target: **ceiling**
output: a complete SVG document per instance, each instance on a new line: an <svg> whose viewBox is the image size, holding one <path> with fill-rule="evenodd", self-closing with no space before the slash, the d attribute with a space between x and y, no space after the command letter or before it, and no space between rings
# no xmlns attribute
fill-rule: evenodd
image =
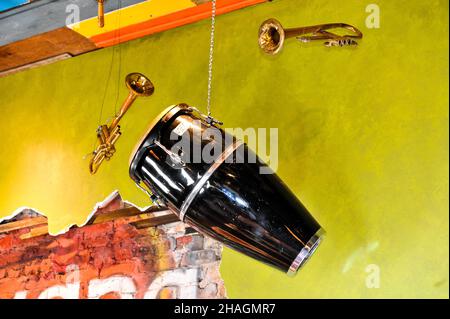
<svg viewBox="0 0 450 319"><path fill-rule="evenodd" d="M28 0L2 0L0 3L0 12L25 4L29 2Z"/></svg>

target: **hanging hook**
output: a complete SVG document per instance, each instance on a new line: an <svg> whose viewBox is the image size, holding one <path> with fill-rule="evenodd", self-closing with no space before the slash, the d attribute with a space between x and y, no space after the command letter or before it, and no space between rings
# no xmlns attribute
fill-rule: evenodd
<svg viewBox="0 0 450 319"><path fill-rule="evenodd" d="M105 27L104 26L104 4L105 0L96 0L98 4L98 26L101 28Z"/></svg>

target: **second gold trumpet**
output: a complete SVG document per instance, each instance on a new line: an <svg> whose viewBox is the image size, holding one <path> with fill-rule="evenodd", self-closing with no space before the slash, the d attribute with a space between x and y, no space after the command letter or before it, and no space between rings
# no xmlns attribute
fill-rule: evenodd
<svg viewBox="0 0 450 319"><path fill-rule="evenodd" d="M121 135L119 122L125 114L137 97L142 96L148 96L152 95L154 91L154 87L151 81L145 76L139 73L131 73L126 76L125 82L130 92L120 109L119 113L115 116L109 125L102 125L97 128L97 137L99 142L98 146L92 154L92 157L89 166L90 173L95 174L104 160L109 160L115 152L115 144L120 136Z"/></svg>
<svg viewBox="0 0 450 319"><path fill-rule="evenodd" d="M355 45L358 43L354 40L362 38L362 32L355 27L351 25L343 23L334 23L303 27L296 28L284 29L280 22L277 20L272 18L263 22L260 27L258 41L260 47L266 54L274 55L280 52L283 47L285 39L294 37L303 42L308 42L314 40L325 40L324 44L327 46L336 46ZM326 30L330 30L331 29L343 29L351 32L344 35L339 35Z"/></svg>

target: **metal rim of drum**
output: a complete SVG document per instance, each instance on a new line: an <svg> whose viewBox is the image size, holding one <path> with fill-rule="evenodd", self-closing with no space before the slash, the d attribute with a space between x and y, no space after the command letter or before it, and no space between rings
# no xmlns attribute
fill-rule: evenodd
<svg viewBox="0 0 450 319"><path fill-rule="evenodd" d="M185 200L180 210L180 217L179 215L180 220L184 222L185 215L191 204L197 196L200 191L211 176L224 162L227 158L233 154L238 148L244 144L242 141L236 141L228 146L210 167L196 184L191 192Z"/></svg>
<svg viewBox="0 0 450 319"><path fill-rule="evenodd" d="M301 269L306 263L314 253L320 244L323 240L326 234L325 230L321 227L310 239L305 246L300 252L292 263L287 273L288 276L292 277L296 275L299 269Z"/></svg>
<svg viewBox="0 0 450 319"><path fill-rule="evenodd" d="M142 145L145 141L153 129L172 109L176 108L180 108L178 104L176 105L172 105L166 108L157 115L148 126L145 132L140 139L136 144L133 149L129 158L129 167L131 166L135 159L135 157Z"/></svg>
<svg viewBox="0 0 450 319"><path fill-rule="evenodd" d="M136 167L136 160L138 155L139 155L142 148L145 144L152 132L158 125L163 124L163 122L167 122L171 118L180 112L185 111L190 111L190 106L184 103L178 103L180 104L172 105L166 108L156 116L148 126L146 131L135 146L129 158L129 175L136 183L141 182L137 180L136 175L131 173L131 170Z"/></svg>

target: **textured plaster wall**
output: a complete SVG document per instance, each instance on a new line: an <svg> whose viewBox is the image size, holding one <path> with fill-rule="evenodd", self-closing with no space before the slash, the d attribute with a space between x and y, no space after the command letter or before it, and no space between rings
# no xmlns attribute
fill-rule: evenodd
<svg viewBox="0 0 450 319"><path fill-rule="evenodd" d="M327 238L307 265L294 279L228 249L224 250L221 271L230 297L282 297L295 298L318 297L448 297L448 1L376 1L382 11L380 29L368 29L365 25L367 2L354 0L339 1L311 0L278 0L218 17L213 86L213 113L229 127L277 127L279 131L279 174L305 204L328 232ZM134 186L127 173L129 154L148 123L166 106L182 101L205 108L209 38L209 21L198 23L44 67L0 79L0 101L2 112L0 163L0 215L7 215L19 206L28 205L48 214L52 231L57 231L74 222L82 223L90 209L115 189L119 189L124 198L140 205L148 204L147 198ZM274 58L263 55L257 47L257 30L261 21L275 16L287 27L341 21L357 25L365 35L358 48L326 48L320 45L302 45L293 40L287 43L283 52ZM89 175L84 155L93 149L103 96L107 94L101 118L104 122L126 96L122 78L131 71L142 71L154 81L156 88L154 97L137 101L122 123L123 135L118 143L118 151L94 178ZM368 288L373 279L378 274L379 288Z"/></svg>

